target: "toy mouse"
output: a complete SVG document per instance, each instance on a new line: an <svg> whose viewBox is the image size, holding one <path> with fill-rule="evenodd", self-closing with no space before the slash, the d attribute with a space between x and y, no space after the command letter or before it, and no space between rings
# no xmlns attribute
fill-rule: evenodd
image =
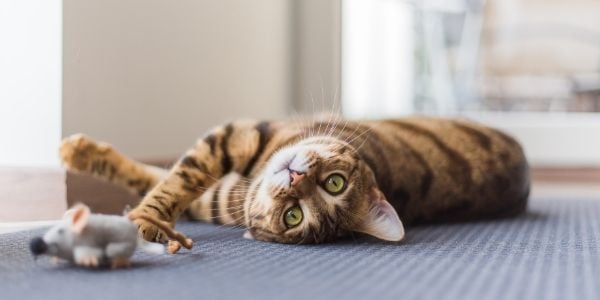
<svg viewBox="0 0 600 300"><path fill-rule="evenodd" d="M79 203L66 212L63 220L48 230L44 236L34 238L30 243L30 250L34 256L45 254L63 259L85 267L97 267L103 265L109 265L113 268L125 267L129 266L129 259L137 248L146 252L159 254L164 252L164 245L148 242L138 237L137 227L132 221L136 219L142 219L155 224L160 228L171 238L177 241L169 241L169 253L177 252L181 244L190 250L194 242L180 233L172 230L168 223L153 218L145 215L130 213L125 216L112 215L92 214L87 206Z"/></svg>

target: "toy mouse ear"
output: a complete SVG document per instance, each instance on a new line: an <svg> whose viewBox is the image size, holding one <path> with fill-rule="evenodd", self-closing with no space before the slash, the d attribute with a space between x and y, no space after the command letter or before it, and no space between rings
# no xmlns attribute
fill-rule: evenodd
<svg viewBox="0 0 600 300"><path fill-rule="evenodd" d="M70 220L75 212L75 207L70 207L72 208L67 209L64 213L62 218L65 220Z"/></svg>
<svg viewBox="0 0 600 300"><path fill-rule="evenodd" d="M404 227L392 205L386 200L382 192L378 188L373 188L370 196L369 203L370 206L367 214L355 230L355 231L362 232L383 240L392 241L401 241L404 237Z"/></svg>
<svg viewBox="0 0 600 300"><path fill-rule="evenodd" d="M71 219L71 229L77 234L81 233L87 224L89 217L91 213L89 207L82 204L78 204L69 210L73 212L70 213Z"/></svg>

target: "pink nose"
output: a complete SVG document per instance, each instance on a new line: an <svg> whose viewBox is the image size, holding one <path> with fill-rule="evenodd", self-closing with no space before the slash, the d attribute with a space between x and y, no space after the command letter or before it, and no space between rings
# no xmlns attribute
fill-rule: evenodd
<svg viewBox="0 0 600 300"><path fill-rule="evenodd" d="M296 171L292 170L290 170L290 175L291 183L290 181L291 186L296 186L305 176L305 174L304 173L300 173Z"/></svg>

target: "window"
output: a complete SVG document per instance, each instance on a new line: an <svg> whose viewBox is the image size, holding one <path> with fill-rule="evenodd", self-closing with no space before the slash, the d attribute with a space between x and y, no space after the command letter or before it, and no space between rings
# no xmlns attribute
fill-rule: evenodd
<svg viewBox="0 0 600 300"><path fill-rule="evenodd" d="M518 0L463 1L418 1L378 0L372 1L346 0L343 4L342 89L346 115L354 117L377 117L419 113L466 116L503 129L514 135L523 143L531 161L537 165L562 165L579 166L600 165L600 99L600 19L596 16L600 8L600 2L591 0L566 1Z"/></svg>
<svg viewBox="0 0 600 300"><path fill-rule="evenodd" d="M0 166L58 166L58 158L57 151L61 136L62 32L62 1L54 0L13 0L15 1L0 1L0 140L2 144L0 148Z"/></svg>

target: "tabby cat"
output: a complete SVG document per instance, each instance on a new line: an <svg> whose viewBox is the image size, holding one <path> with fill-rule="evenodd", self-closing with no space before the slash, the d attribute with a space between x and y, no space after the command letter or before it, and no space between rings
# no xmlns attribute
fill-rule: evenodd
<svg viewBox="0 0 600 300"><path fill-rule="evenodd" d="M529 174L527 161L519 144L512 138L497 130L463 120L414 117L394 120L308 122L296 121L262 122L242 121L215 128L196 143L169 171L145 165L123 156L107 144L94 141L80 134L65 138L60 150L61 157L68 170L91 174L127 188L144 198L134 210L168 221L173 225L185 211L194 219L223 224L246 226L246 238L283 243L320 243L356 232L365 233L384 240L399 241L405 236L403 224L456 221L517 215L525 209L529 192ZM165 241L166 236L152 224L138 219L140 236L148 240Z"/></svg>

